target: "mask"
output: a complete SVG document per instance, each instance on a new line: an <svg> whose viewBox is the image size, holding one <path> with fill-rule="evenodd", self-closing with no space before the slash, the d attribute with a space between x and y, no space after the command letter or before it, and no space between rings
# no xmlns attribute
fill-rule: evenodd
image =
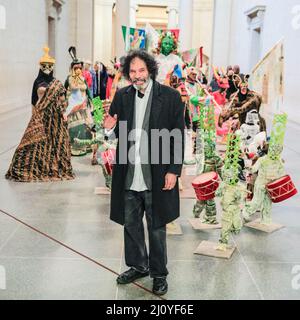
<svg viewBox="0 0 300 320"><path fill-rule="evenodd" d="M162 40L161 53L166 56L167 56L174 51L175 48L173 47L175 46L174 41L171 36L167 36Z"/></svg>
<svg viewBox="0 0 300 320"><path fill-rule="evenodd" d="M246 114L246 121L244 121L248 124L259 124L259 117L257 112L255 111L251 111Z"/></svg>
<svg viewBox="0 0 300 320"><path fill-rule="evenodd" d="M73 75L77 77L80 77L82 74L82 69L81 65L80 68L77 64L77 66L74 66L73 69Z"/></svg>
<svg viewBox="0 0 300 320"><path fill-rule="evenodd" d="M46 74L49 75L50 75L51 71L52 73L54 69L54 64L42 63L40 66L41 71Z"/></svg>

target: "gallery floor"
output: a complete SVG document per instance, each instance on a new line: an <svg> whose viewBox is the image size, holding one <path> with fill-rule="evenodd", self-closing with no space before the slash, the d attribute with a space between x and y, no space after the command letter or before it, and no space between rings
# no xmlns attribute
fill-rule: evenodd
<svg viewBox="0 0 300 320"><path fill-rule="evenodd" d="M5 180L4 176L16 147L19 142L30 117L30 107L20 109L14 114L0 116L0 280L0 300L13 299L160 299L151 293L152 283L151 278L145 278L135 284L118 286L115 281L117 274L125 270L123 251L123 236L122 227L109 220L109 196L94 195L94 188L103 185L103 179L98 166L90 166L90 156L72 159L77 178L73 181L63 182L22 184ZM300 194L286 201L273 206L273 220L284 225L279 231L269 234L245 227L240 234L230 239L238 247L230 260L215 258L192 254L202 240L218 241L220 230L202 231L193 230L187 219L192 217L193 200L184 198L181 202L181 216L178 221L184 234L168 236L168 245L169 291L164 299L300 299ZM299 142L300 126L289 121L285 142L284 157L287 170L300 192L300 146Z"/></svg>

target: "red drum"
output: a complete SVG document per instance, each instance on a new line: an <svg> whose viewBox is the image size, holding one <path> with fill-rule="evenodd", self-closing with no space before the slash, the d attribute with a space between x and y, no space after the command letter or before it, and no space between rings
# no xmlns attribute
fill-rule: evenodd
<svg viewBox="0 0 300 320"><path fill-rule="evenodd" d="M214 198L215 196L215 192L219 186L218 175L216 172L207 172L209 173L204 173L197 177L193 180L192 184L195 190L196 195L198 200L209 200Z"/></svg>
<svg viewBox="0 0 300 320"><path fill-rule="evenodd" d="M266 185L267 190L270 197L273 203L277 203L285 200L291 197L296 194L297 194L297 190L294 185L289 175L286 175Z"/></svg>
<svg viewBox="0 0 300 320"><path fill-rule="evenodd" d="M103 164L108 175L112 175L113 165L115 159L116 151L115 149L110 149L106 151L101 153L101 159L102 157Z"/></svg>

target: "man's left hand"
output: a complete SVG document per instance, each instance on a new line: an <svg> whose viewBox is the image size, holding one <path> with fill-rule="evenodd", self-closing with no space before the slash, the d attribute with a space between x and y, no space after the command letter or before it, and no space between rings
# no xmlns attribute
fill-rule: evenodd
<svg viewBox="0 0 300 320"><path fill-rule="evenodd" d="M177 177L176 175L171 173L167 173L165 177L165 185L163 189L164 191L168 190L172 190L175 186L177 181Z"/></svg>

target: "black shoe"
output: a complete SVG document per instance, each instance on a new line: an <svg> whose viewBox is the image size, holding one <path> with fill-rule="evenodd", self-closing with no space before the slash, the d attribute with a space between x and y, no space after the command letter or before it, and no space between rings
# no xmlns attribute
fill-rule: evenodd
<svg viewBox="0 0 300 320"><path fill-rule="evenodd" d="M120 275L118 276L117 281L118 284L128 284L135 281L136 280L140 278L141 278L145 277L149 275L149 271L142 273L132 268L130 268L130 269L126 271Z"/></svg>
<svg viewBox="0 0 300 320"><path fill-rule="evenodd" d="M163 295L167 293L168 289L168 284L166 278L154 278L153 283L153 287L152 292L157 295Z"/></svg>

